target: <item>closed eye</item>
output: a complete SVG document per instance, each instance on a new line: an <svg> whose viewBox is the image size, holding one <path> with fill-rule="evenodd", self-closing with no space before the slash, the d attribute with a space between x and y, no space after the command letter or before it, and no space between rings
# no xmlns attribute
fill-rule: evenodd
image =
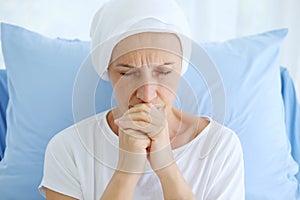
<svg viewBox="0 0 300 200"><path fill-rule="evenodd" d="M139 73L136 71L131 71L131 70L127 72L120 72L118 73L122 76L127 76L136 75Z"/></svg>
<svg viewBox="0 0 300 200"><path fill-rule="evenodd" d="M157 73L159 73L161 75L167 75L171 73L173 71L157 71Z"/></svg>
<svg viewBox="0 0 300 200"><path fill-rule="evenodd" d="M156 67L155 72L156 73L160 75L167 75L171 73L172 73L173 69L170 67L171 63L165 63L165 65L160 66Z"/></svg>

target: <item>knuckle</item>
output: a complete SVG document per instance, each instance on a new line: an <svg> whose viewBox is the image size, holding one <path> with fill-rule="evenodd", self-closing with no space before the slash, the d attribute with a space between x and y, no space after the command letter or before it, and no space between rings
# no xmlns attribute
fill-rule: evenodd
<svg viewBox="0 0 300 200"><path fill-rule="evenodd" d="M142 121L137 121L139 122L135 122L135 125L138 127L143 128L149 125L147 124L149 123Z"/></svg>

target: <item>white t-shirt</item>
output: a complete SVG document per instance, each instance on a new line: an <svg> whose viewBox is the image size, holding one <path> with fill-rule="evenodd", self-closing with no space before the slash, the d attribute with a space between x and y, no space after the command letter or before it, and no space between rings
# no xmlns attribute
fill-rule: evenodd
<svg viewBox="0 0 300 200"><path fill-rule="evenodd" d="M44 167L44 175L39 188L40 192L45 196L45 187L55 191L72 197L77 199L92 200L99 200L113 174L118 162L118 137L113 133L108 124L106 119L107 111L82 121L64 130L51 139L49 143L46 151ZM242 151L239 139L233 131L211 120L208 126L197 137L187 144L183 146L173 150L174 157L179 168L194 194L197 200L244 200L244 169ZM138 183L134 195L134 200L158 200L163 199L163 194L159 180L154 171L152 171L149 163L147 163L145 171Z"/></svg>

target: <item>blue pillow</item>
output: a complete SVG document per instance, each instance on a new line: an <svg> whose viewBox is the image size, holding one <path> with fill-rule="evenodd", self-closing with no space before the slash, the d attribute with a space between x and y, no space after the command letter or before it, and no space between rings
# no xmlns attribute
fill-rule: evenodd
<svg viewBox="0 0 300 200"><path fill-rule="evenodd" d="M278 56L281 42L285 37L287 33L287 29L281 29L246 37L239 38L223 42L209 43L203 44L203 47L216 65L223 80L226 97L226 108L224 124L234 130L238 135L242 145L244 155L245 167L245 175L246 199L252 200L269 199L275 200L294 199L300 198L298 189L299 185L295 177L298 171L298 163L296 163L291 155L291 145L286 134L284 118L284 108L281 93L280 68L278 60ZM200 98L200 106L210 101L209 95L205 95L205 91L202 86L197 94ZM212 109L208 106L203 108L204 114L212 115Z"/></svg>
<svg viewBox="0 0 300 200"><path fill-rule="evenodd" d="M76 40L50 39L16 26L2 24L2 40L4 60L7 68L8 82L8 87L10 98L7 115L7 146L4 159L0 162L0 191L2 199L43 199L38 193L37 187L42 177L43 159L45 149L48 142L56 133L75 122L90 115L111 108L112 87L108 82L101 81L92 67L88 56L89 52L89 43ZM280 78L278 60L278 52L280 43L286 34L287 30L280 30L236 39L222 43L210 43L202 45L216 65L224 84L226 97L226 111L224 120L225 124L236 131L241 141L245 157L246 179L246 197L251 200L262 199L296 199L297 183L295 176L298 167L290 155L290 146L284 126L283 109L283 103L280 94ZM199 74L197 68L190 67L183 78L188 81L199 106L199 113L213 116L214 112L206 84L207 77L201 69ZM178 94L185 94L181 99L182 104L191 100L179 87ZM213 90L221 87L213 84L208 86ZM95 104L87 104L91 95ZM197 63L197 54L193 57L192 62Z"/></svg>
<svg viewBox="0 0 300 200"><path fill-rule="evenodd" d="M292 149L292 154L295 160L299 163L300 163L300 104L297 100L297 97L295 89L294 84L286 68L281 68L281 72L282 92L282 97L284 101L285 113L285 122L289 139L291 143ZM296 176L300 184L300 173L299 170Z"/></svg>
<svg viewBox="0 0 300 200"><path fill-rule="evenodd" d="M7 135L5 156L0 163L0 189L1 199L43 199L37 188L41 180L43 169L44 152L47 144L53 135L70 125L73 124L72 111L72 95L73 83L80 65L87 55L89 51L89 43L76 40L51 39L29 31L19 27L7 24L1 24L1 33L2 48L5 64L7 69L8 85L10 100L7 110Z"/></svg>
<svg viewBox="0 0 300 200"><path fill-rule="evenodd" d="M6 71L4 70L0 70L0 161L1 161L4 155L5 146L6 132L6 110L9 97L8 98L7 83L7 78Z"/></svg>
<svg viewBox="0 0 300 200"><path fill-rule="evenodd" d="M198 67L192 68L185 74L185 78L193 88L193 93L198 99L197 103L200 107L200 113L211 117L235 131L239 137L243 149L245 165L245 175L246 199L252 200L271 199L273 200L296 199L300 198L300 195L298 190L299 184L295 176L298 171L298 163L296 163L291 154L291 145L286 133L284 117L284 107L281 92L280 67L278 60L280 45L287 34L287 29L280 29L256 35L234 39L223 42L205 43L201 45L214 62L222 80L221 84L216 77L214 81L206 81L206 79L214 80L211 74L212 69L207 69L201 65L202 58L201 51L194 47L191 62ZM222 83L225 90L225 106L216 97L212 98L212 93L220 93L222 87ZM187 102L192 100L189 95L183 101ZM192 101L189 105L195 105Z"/></svg>

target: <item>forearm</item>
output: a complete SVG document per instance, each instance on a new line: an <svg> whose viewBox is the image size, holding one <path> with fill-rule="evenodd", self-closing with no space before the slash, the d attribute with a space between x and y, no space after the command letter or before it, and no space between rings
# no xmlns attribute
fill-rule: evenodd
<svg viewBox="0 0 300 200"><path fill-rule="evenodd" d="M101 200L112 200L110 199L119 200L132 200L133 198L134 191L137 183L141 175L139 174L133 174L116 171L112 177L105 190L101 198Z"/></svg>
<svg viewBox="0 0 300 200"><path fill-rule="evenodd" d="M183 200L195 200L195 199L194 195L189 186L182 175L176 163L173 163L173 164L167 167L156 172L160 180L162 187L164 195L164 199L167 200L174 200L178 199Z"/></svg>

